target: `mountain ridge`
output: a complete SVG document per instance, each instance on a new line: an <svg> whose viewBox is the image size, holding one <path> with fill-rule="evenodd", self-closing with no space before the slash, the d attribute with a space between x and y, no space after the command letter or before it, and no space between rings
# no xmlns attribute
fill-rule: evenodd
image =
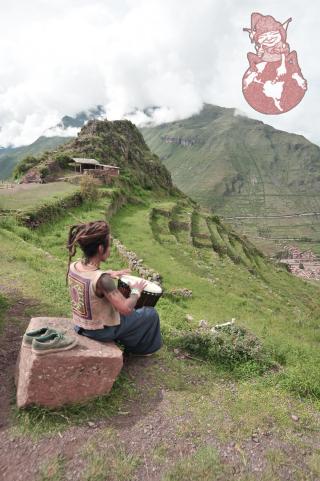
<svg viewBox="0 0 320 481"><path fill-rule="evenodd" d="M222 217L258 216L266 217L273 215L306 212L320 212L320 205L318 199L320 191L320 148L299 134L291 134L276 129L262 122L235 114L235 110L205 104L201 112L186 119L160 125L156 127L146 127L141 130L149 147L157 153L172 175L173 180L181 190ZM311 226L307 226L307 237L312 238ZM244 232L250 232L250 228L245 227ZM316 224L316 231L320 230Z"/></svg>
<svg viewBox="0 0 320 481"><path fill-rule="evenodd" d="M31 171L44 182L52 182L65 175L73 175L74 171L70 165L73 161L73 157L80 157L93 158L104 164L111 164L120 167L122 174L132 185L136 184L148 189L166 188L173 191L175 190L172 184L171 177L165 166L159 160L156 154L152 153L146 144L142 135L135 125L128 120L111 121L105 120L89 120L82 128L77 137L58 147L53 151L47 151L37 158L25 158L15 168L15 178L22 180Z"/></svg>

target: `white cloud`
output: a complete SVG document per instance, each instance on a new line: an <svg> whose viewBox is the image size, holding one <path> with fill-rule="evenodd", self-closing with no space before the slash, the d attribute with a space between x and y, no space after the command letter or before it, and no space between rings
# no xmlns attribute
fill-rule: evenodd
<svg viewBox="0 0 320 481"><path fill-rule="evenodd" d="M235 109L234 112L234 116L236 117L240 116L241 117L248 117L248 115L243 111L239 109Z"/></svg>
<svg viewBox="0 0 320 481"><path fill-rule="evenodd" d="M316 2L307 6L298 0L268 1L232 0L129 0L120 2L115 0L34 0L27 2L20 0L0 1L0 27L1 33L0 56L0 146L28 144L58 122L62 116L75 114L99 104L105 107L109 119L121 118L125 113L156 105L162 108L154 110L154 121L161 122L182 118L200 111L203 102L235 108L247 115L257 118L278 128L303 134L314 141L320 141L320 134L315 121L320 105L320 71L315 50L320 9ZM254 11L270 14L283 21L292 15L293 21L289 27L288 40L292 50L297 50L303 74L308 81L309 89L299 106L287 114L276 116L260 115L249 107L242 96L241 85L242 76L247 67L246 53L253 48L242 28L250 25L250 14ZM142 112L130 117L138 123L146 120Z"/></svg>

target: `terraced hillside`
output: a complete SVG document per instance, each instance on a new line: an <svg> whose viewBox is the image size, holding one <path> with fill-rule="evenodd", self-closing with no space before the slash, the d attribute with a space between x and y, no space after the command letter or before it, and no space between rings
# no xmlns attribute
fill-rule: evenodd
<svg viewBox="0 0 320 481"><path fill-rule="evenodd" d="M320 371L318 286L294 277L284 269L271 263L245 238L232 231L217 217L172 187L170 176L162 165L160 185L156 161L142 144L129 143L124 133L119 146L127 145L127 157L118 157L124 168L116 184L99 188L95 201L82 198L78 205L61 208L61 198L48 200L45 193L41 204L38 191L34 212L27 211L34 221L31 229L8 208L0 218L1 281L0 285L1 359L0 381L2 386L0 404L0 460L7 481L19 479L22 467L25 481L78 479L82 481L112 480L195 481L216 479L249 481L317 481L320 475L319 460L320 433L319 428ZM40 315L70 316L70 304L65 282L67 255L65 244L69 227L74 224L103 218L110 222L112 236L137 255L148 268L160 273L164 294L158 303L164 346L153 358L126 358L124 368L110 394L85 404L51 411L36 407L18 413L10 403L14 397L12 371L23 333L31 316ZM115 269L127 266L114 244L105 267ZM78 143L90 157L99 151L92 136ZM216 338L210 329L232 319L235 325ZM133 153L142 153L147 152L146 157L139 160ZM112 134L106 147L112 151ZM185 290L192 294L187 297L180 294ZM100 136L98 148L104 145Z"/></svg>
<svg viewBox="0 0 320 481"><path fill-rule="evenodd" d="M182 200L175 203L153 208L150 214L151 226L154 237L161 243L169 243L190 245L196 248L203 249L213 259L217 258L226 259L236 264L241 264L246 267L252 272L256 272L259 267L259 259L262 263L262 255L248 240L244 240L240 236L226 228L218 218L203 211L196 205L192 205L188 200Z"/></svg>
<svg viewBox="0 0 320 481"><path fill-rule="evenodd" d="M301 136L277 130L259 121L236 115L234 109L228 109L210 105L205 105L199 114L186 119L142 129L146 141L151 149L157 153L172 175L173 180L180 189L217 214L222 216L239 230L249 236L259 245L263 247L274 245L269 240L280 240L297 239L301 242L308 242L314 245L318 244L320 237L319 215L320 211L320 148ZM313 214L305 217L298 214L307 213Z"/></svg>

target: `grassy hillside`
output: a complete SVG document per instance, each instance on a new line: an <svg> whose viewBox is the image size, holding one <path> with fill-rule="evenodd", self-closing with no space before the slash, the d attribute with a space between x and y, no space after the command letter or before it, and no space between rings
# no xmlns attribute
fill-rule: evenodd
<svg viewBox="0 0 320 481"><path fill-rule="evenodd" d="M37 156L41 154L47 150L53 149L69 141L69 137L46 137L42 136L30 145L13 148L8 148L0 150L0 180L2 180L10 178L16 165L24 158L28 156Z"/></svg>
<svg viewBox="0 0 320 481"><path fill-rule="evenodd" d="M36 407L18 412L12 409L12 422L0 434L2 448L0 457L12 479L16 479L23 463L25 481L78 479L82 481L123 481L144 479L158 481L212 480L263 481L316 481L320 475L319 452L320 439L319 424L320 374L319 335L319 287L294 277L269 261L246 239L230 229L218 218L172 187L170 175L148 149L136 128L129 122L103 122L88 124L76 141L67 145L64 155L75 152L119 163L122 172L116 184L100 188L98 198L95 202L85 200L76 207L56 211L60 214L54 217L54 198L50 202L50 209L42 210L39 191L35 191L34 217L41 214L41 226L31 229L24 227L9 211L0 216L0 236L1 270L5 285L1 287L0 315L3 319L2 352L6 352L13 338L11 328L18 326L22 334L31 315L70 316L70 303L65 281L67 254L65 244L69 227L75 223L105 218L110 222L112 235L143 259L143 264L162 274L164 294L156 306L160 315L164 346L154 357L126 360L124 368L111 393L84 405L68 407L52 411ZM116 269L126 266L113 245L111 255L104 267ZM54 176L54 165L59 159L52 154L41 159L38 168L47 167L49 176ZM210 334L210 328L235 318L235 328L223 330L217 338ZM191 297L181 297L175 293L180 289L192 291ZM25 305L23 322L16 319L18 309ZM232 329L239 327L246 333L244 337ZM49 203L44 191L43 204Z"/></svg>
<svg viewBox="0 0 320 481"><path fill-rule="evenodd" d="M164 164L169 170L176 185L190 196L226 219L239 229L259 242L258 238L273 239L296 238L313 242L311 249L320 239L318 216L281 218L284 215L308 212L320 213L319 197L320 189L320 148L299 135L291 134L277 130L259 121L236 115L234 110L205 104L203 109L199 114L186 119L142 130L145 139L151 149L159 155ZM250 217L246 219L238 217Z"/></svg>
<svg viewBox="0 0 320 481"><path fill-rule="evenodd" d="M33 299L26 315L70 315L70 305L65 283L66 255L65 242L69 226L76 222L103 218L106 211L114 213L110 220L113 235L144 259L146 264L161 273L166 294L158 303L165 346L148 364L128 363L110 394L88 404L52 411L36 408L16 414L13 423L15 431L24 431L24 436L15 449L24 458L29 451L24 447L29 435L36 436L38 460L34 460L28 479L67 479L71 472L83 481L102 479L107 469L114 480L140 479L150 473L150 479L178 481L212 479L217 475L222 480L272 480L275 472L279 480L316 480L320 473L316 446L319 441L317 405L319 397L319 307L317 302L319 288L292 277L281 269L276 269L242 242L233 246L238 252L247 248L248 261L259 271L253 275L244 263L234 263L228 252L231 234L212 221L220 235L220 248L216 250L210 245L206 215L192 203L178 196L158 198L148 191L141 191L140 205L128 203L119 210L112 209L113 188L109 188L110 196L67 211L60 219L32 231L16 224L12 218L3 219L0 226L2 274L8 286L13 286L18 299ZM260 374L254 361L225 364L222 359L211 361L196 347L181 351L181 339L189 333L197 333L200 319L206 319L210 327L235 317L236 323L254 332L282 368ZM113 247L106 267L117 269L125 265ZM192 290L192 297L183 299L170 295L171 289L187 288ZM57 448L71 437L74 441L72 454L65 456L65 449ZM2 303L6 308L12 301L8 290ZM48 441L53 447L56 439L57 446L46 453ZM263 465L263 475L253 467ZM4 314L5 325L11 320ZM292 420L293 414L299 421Z"/></svg>

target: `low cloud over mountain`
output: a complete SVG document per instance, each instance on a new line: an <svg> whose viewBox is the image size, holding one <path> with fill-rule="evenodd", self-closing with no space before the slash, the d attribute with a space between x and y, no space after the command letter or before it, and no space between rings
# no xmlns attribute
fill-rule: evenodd
<svg viewBox="0 0 320 481"><path fill-rule="evenodd" d="M320 140L315 121L320 98L320 72L314 56L320 7L315 3L307 8L298 0L278 2L254 2L250 0L225 2L186 0L128 0L123 2L96 0L89 1L77 0L64 1L35 0L31 3L13 0L1 11L0 24L2 35L0 50L1 71L0 76L0 146L29 144L59 122L64 115L74 117L78 112L87 111L96 105L101 105L110 120L123 117L130 111L129 118L139 125L148 120L143 110L151 105L159 106L150 113L155 124L187 117L201 110L203 102L240 109L245 114L269 123L278 128L302 134L314 141ZM268 117L260 115L248 106L242 96L241 79L247 67L246 53L253 49L247 34L242 31L243 26L249 26L251 12L257 10L283 21L292 16L288 39L291 49L297 50L302 71L308 82L309 90L300 105L288 114Z"/></svg>

